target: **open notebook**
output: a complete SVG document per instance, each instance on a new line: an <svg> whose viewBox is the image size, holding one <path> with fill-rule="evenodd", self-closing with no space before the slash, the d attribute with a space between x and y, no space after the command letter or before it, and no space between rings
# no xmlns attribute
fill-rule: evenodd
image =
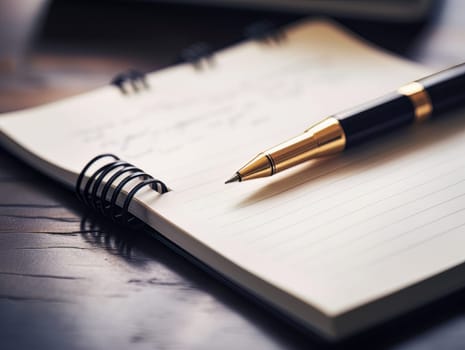
<svg viewBox="0 0 465 350"><path fill-rule="evenodd" d="M295 321L328 338L341 338L416 307L465 285L465 244L465 118L452 117L408 129L339 156L303 165L270 178L230 185L223 184L233 171L258 152L296 135L321 118L376 97L426 74L428 70L373 48L334 24L323 21L304 21L285 28L285 39L279 43L245 42L215 54L212 68L200 72L187 63L147 75L150 90L124 95L115 87L109 86L75 97L33 109L2 115L0 119L0 142L12 152L46 174L71 187L85 164L98 153L112 152L165 182L172 191L162 195L150 190L139 192L129 210L175 244L234 283Z"/></svg>

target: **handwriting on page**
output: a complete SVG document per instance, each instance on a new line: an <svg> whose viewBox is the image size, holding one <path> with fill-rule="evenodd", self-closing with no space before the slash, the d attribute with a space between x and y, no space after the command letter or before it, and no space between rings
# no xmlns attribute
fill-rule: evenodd
<svg viewBox="0 0 465 350"><path fill-rule="evenodd" d="M249 130L253 128L259 128L264 124L270 123L270 118L276 117L270 113L269 106L291 101L300 100L306 96L310 102L313 96L308 95L308 84L320 84L324 81L315 67L323 68L329 62L321 56L310 53L282 63L278 66L270 66L266 71L253 75L248 75L229 84L221 80L221 73L207 72L202 74L213 76L215 86L202 84L203 75L198 75L196 84L183 90L181 85L177 91L157 91L149 95L133 96L132 101L128 99L129 106L124 116L118 115L111 119L105 118L103 123L92 123L76 130L73 136L79 138L83 144L94 143L98 149L112 149L115 153L136 159L142 156L153 153L170 155L185 147L191 148L213 133L227 134L235 130Z"/></svg>

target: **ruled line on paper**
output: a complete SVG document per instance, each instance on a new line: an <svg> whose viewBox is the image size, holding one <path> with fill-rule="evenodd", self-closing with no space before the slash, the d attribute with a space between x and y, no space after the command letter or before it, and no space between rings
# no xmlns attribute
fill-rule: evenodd
<svg viewBox="0 0 465 350"><path fill-rule="evenodd" d="M361 224L374 220L379 217L393 211L406 206L406 205L414 203L418 203L418 200L427 198L429 195L409 202L404 205L392 208L376 215L372 215L368 220L362 220L344 229L338 231L330 236L326 237L319 241L304 242L299 245L299 249L307 249L311 248L315 246L315 244L320 244L325 241L330 240L339 235L342 235L349 231L350 233L349 229L356 227ZM422 213L438 206L442 204L446 203L450 200L454 199L454 197L427 207L412 214L404 216L392 222L386 223L386 227L395 224L408 220L411 217ZM365 236L369 236L369 235L382 230L384 227L378 229L367 231L363 231L366 233ZM306 236L302 236L301 240L305 240ZM435 193L437 193L444 191L444 189L440 190ZM298 242L294 241L294 245ZM461 197L461 195L457 197ZM277 246L278 244L274 245Z"/></svg>
<svg viewBox="0 0 465 350"><path fill-rule="evenodd" d="M306 264L313 262L324 255L324 260L331 260L331 263L338 264L347 254L349 246L354 244L355 240L360 240L366 237L386 229L391 225L400 223L431 210L456 199L464 197L465 193L463 193L455 197L439 203L436 203L431 206L418 211L413 214L409 215L376 230L373 230L369 232L365 232L363 236L358 236L358 237L338 246L331 246L330 251L326 250L322 250L317 254L302 256L302 259L296 259L294 264L302 263L304 260ZM364 252L369 252L373 249L398 238L400 238L409 233L414 232L419 229L440 221L461 212L465 211L465 206L458 209L447 213L432 220L423 223L405 231L400 232L387 238L381 239L384 237L380 235L380 239L369 245L364 244L359 250L350 250L350 255L354 254L358 257L364 254ZM321 259L318 263L322 263Z"/></svg>
<svg viewBox="0 0 465 350"><path fill-rule="evenodd" d="M309 272L318 270L324 267L328 268L331 266L336 269L339 269L339 265L343 263L348 266L361 259L360 265L364 263L363 256L367 254L374 254L377 250L374 248L382 248L381 251L389 248L385 245L395 240L386 239L384 243L380 243L377 241L371 245L363 245L361 249L355 250L340 249L332 254L329 252L321 259L316 258L312 261L311 256L298 255L293 259L287 259L286 263L289 267L304 266L306 271ZM439 203L417 212L394 222L391 222L381 229L371 232L372 235L392 226L406 221L426 212L430 211L453 200L453 199L449 199L449 200ZM430 220L425 224L416 225L409 231L410 233L419 231L418 229L430 227L430 226L465 210L465 208L462 207L457 210L450 212L432 220ZM396 229L397 234L392 237L402 238L404 231ZM454 199L462 198L465 196L463 192L461 195L454 197ZM381 254L376 253L376 257ZM284 258L281 260L284 262Z"/></svg>
<svg viewBox="0 0 465 350"><path fill-rule="evenodd" d="M429 241L433 240L445 235L465 226L465 222L462 223L457 225L451 228L444 231L439 232L429 237L407 246L400 250L395 251L391 254L382 256L377 259L370 261L370 264L377 264L390 258L417 247L428 242Z"/></svg>
<svg viewBox="0 0 465 350"><path fill-rule="evenodd" d="M272 197L278 196L283 193L320 178L326 177L337 172L350 167L360 161L366 161L373 158L377 158L377 161L366 165L366 167L370 167L383 160L373 154L368 157L354 160L352 159L345 162L341 161L341 166L332 167L312 177L304 179L298 182L293 183L279 191L274 192L266 196L264 196L257 201L246 206L242 206L235 209L237 212L245 210L249 207L254 206L259 202L263 202ZM285 199L273 206L269 206L260 211L251 213L243 216L236 220L225 223L222 227L229 225L238 223L248 219L253 218L258 214L264 213L272 209L282 206L286 206L287 203L292 202L303 197L306 197L311 194L307 191L302 191L302 194L297 195L290 199ZM231 209L229 208L221 214L217 214L213 216L208 217L209 220L218 218L222 216L229 216ZM345 180L349 177L337 179L330 183L334 184ZM320 169L313 169L317 171ZM318 190L311 192L318 192Z"/></svg>
<svg viewBox="0 0 465 350"><path fill-rule="evenodd" d="M275 196L288 191L305 183L332 173L355 164L359 159L352 160L350 162L344 163L339 167L331 168L327 171L317 174L313 177L305 179L290 186L285 188L278 192L274 192L268 196L260 199L259 201L265 201L271 197ZM221 168L229 166L231 162L228 159L227 161L219 162L214 165L207 168L203 168L192 173L189 173L181 177L175 178L175 180L184 179L189 179L191 180L196 177L204 179L207 178L211 171L219 167ZM188 204L192 202L199 201L199 199L204 200L218 195L218 191L214 190L212 191L202 191L202 195L201 198L195 195L188 199L184 200L184 204ZM383 163L386 157L393 157L392 152L384 157L380 157L377 154L373 154L368 157L360 159L360 161L366 161L372 158L376 158L376 162L370 163L362 168L371 168L374 164ZM198 184L202 185L203 184L207 185L218 181L218 177L212 177L208 180L205 180L200 183L196 182L189 187L185 187L182 191L187 193L196 189ZM227 152L222 152L220 155L223 160L231 155ZM229 191L234 192L234 186L225 186L225 192ZM282 204L293 201L294 199L284 200ZM223 214L227 215L230 214L230 210L226 210ZM200 211L205 209L204 207L196 207ZM237 210L247 209L245 207L238 207ZM247 144L241 148L250 148ZM252 206L257 203L254 203L247 206ZM344 179L339 179L336 181L341 181ZM399 148L403 148L400 146L393 149ZM318 171L318 168L312 170ZM185 168L187 164L183 164ZM305 192L302 196L306 196ZM181 170L182 166L178 169ZM213 218L212 216L207 219ZM211 208L207 208L208 211ZM256 214L251 214L252 216ZM217 217L218 215L213 216Z"/></svg>
<svg viewBox="0 0 465 350"><path fill-rule="evenodd" d="M324 255L324 259L328 259L332 257L341 253L341 252L351 248L353 245L362 243L361 241L366 239L367 237L372 236L377 232L381 231L387 227L383 227L378 229L367 232L365 232L361 235L351 238L350 241L337 244L331 245L330 249L321 249L301 259L308 263ZM393 224L399 223L412 217L417 214L420 214L429 210L435 207L434 205L430 208L426 208L425 210L419 211L407 217L403 220L399 220L396 222L390 223ZM418 226L421 227L426 227L429 223L433 223L445 217L449 217L449 213L438 219L423 225ZM368 247L364 245L362 250L358 250L359 254ZM447 201L443 202L436 205L440 205L449 202ZM450 215L452 215L457 212L451 212ZM370 247L374 247L379 244L375 244ZM459 209L460 212L464 209ZM386 243L390 240L385 240Z"/></svg>
<svg viewBox="0 0 465 350"><path fill-rule="evenodd" d="M270 191L271 193L262 197L258 200L249 204L234 208L235 212L247 210L250 207L254 206L259 202L263 202L272 197L274 197L319 178L325 177L338 171L348 168L360 162L365 162L375 157L376 161L363 166L362 169L372 167L376 164L381 164L385 162L386 158L395 157L396 151L402 152L405 145L401 142L400 142L388 151L390 152L380 157L379 154L373 154L371 153L367 156L361 153L356 154L349 158L337 160L342 164L336 167L332 167L328 162L322 173L320 168L313 168L308 170L316 172L315 176L310 177L299 181L293 182L278 191ZM309 192L302 192L302 194L297 194L289 199L284 199L274 206L267 208L275 208L279 206L286 206L289 202L293 202L302 197L308 196ZM235 221L227 223L229 224L233 224L255 216L261 212L253 212ZM223 216L229 216L231 213L231 208L228 207L222 214L216 214L213 216L209 216L208 219L217 218ZM346 180L346 178L334 180L334 183ZM218 192L211 192L210 195L216 195ZM411 141L408 140L403 140L407 143ZM263 212L267 211L269 209L263 209ZM326 161L330 162L329 157ZM205 195L202 199L206 199ZM308 169L301 169L304 171ZM327 171L326 168L330 168ZM202 210L200 207L198 210ZM360 178L363 178L359 175Z"/></svg>
<svg viewBox="0 0 465 350"><path fill-rule="evenodd" d="M327 270L329 275L334 278L341 275L358 270L365 269L379 263L385 262L390 259L394 258L402 253L406 252L430 241L438 238L465 226L465 222L457 223L452 227L437 232L427 237L421 238L410 244L403 244L402 248L394 250L385 254L381 253L377 253L375 257L371 259L361 260L360 257L363 257L363 253L357 253L361 255L353 255L352 258L346 257L346 259L341 259L334 261L333 265L337 267L336 270L331 269ZM451 216L459 213L465 211L464 207L452 213L450 213L438 219L429 222L405 233L406 234L417 232L420 229ZM306 268L307 273L318 270L326 265L321 265L319 266L313 266L313 269ZM358 263L354 264L354 260L356 263L358 258ZM293 263L290 267L294 265Z"/></svg>
<svg viewBox="0 0 465 350"><path fill-rule="evenodd" d="M451 184L449 184L435 191L426 193L426 194L417 198L404 202L397 206L392 207L380 213L372 215L365 220L362 220L344 228L344 230L340 230L327 235L325 237L306 243L304 247L309 247L315 244L318 244L334 237L352 227L354 227L366 221L376 219L376 218L389 212L400 208L419 201L428 197L465 182L465 178ZM347 213L339 215L331 221L332 224L364 209L375 204L383 203L386 199L394 197L400 194L403 194L408 191L425 185L441 177L440 175L435 178L429 180L422 184L411 187L406 192L399 192L393 195L379 199L362 207ZM294 237L294 243L299 237L303 237L303 235L299 236L293 237L287 237L284 241L276 242L276 245L282 246L291 243ZM328 224L328 222L325 222L317 226L312 227L313 231ZM311 220L311 218L305 218L301 223ZM448 202L445 201L438 204ZM456 169L460 171L460 168Z"/></svg>
<svg viewBox="0 0 465 350"><path fill-rule="evenodd" d="M269 207L261 210L266 213L272 213L268 219L260 221L254 226L248 225L244 227L243 223L234 220L232 225L230 226L234 227L234 235L240 236L241 234L248 233L252 238L249 243L254 240L258 241L271 233L265 229L270 226L268 225L279 219L284 218L285 215L279 216L282 214L281 212L277 213L273 211L274 207L270 209ZM423 157L415 159L415 162L409 162L410 165L420 163L424 157L431 157L431 152L427 152ZM453 155L452 155L447 158L443 159L443 161L435 164L434 166L437 168L441 168L444 164L448 162ZM266 231L265 233L259 237L255 236L251 234L254 229ZM359 183L365 187L368 182L363 182L364 179L362 174L357 175L357 179L360 179ZM428 169L431 165L426 164L425 166L420 169L415 169L417 174L421 171ZM384 171L383 175L387 178L392 178L392 172L385 173ZM326 193L326 186L321 189L326 198L327 197ZM382 182L381 186L385 188L390 185ZM336 193L340 195L345 192L340 190ZM402 167L402 164L397 164L395 169L398 169L398 167ZM368 178L373 178L373 174L367 174ZM374 193L371 192L377 189L370 189L370 193ZM308 206L304 206L304 210L308 209ZM311 217L309 218L307 214L306 217L307 219L311 219ZM347 190L354 190L354 188L350 188ZM314 196L314 193L310 193L311 196ZM286 234L286 239L290 238ZM306 191L303 195L307 195ZM298 198L302 196L297 195ZM291 211L295 209L290 208ZM349 200L343 203L347 203L350 199ZM365 192L363 195L367 195ZM281 228L285 230L285 227ZM338 203L335 204L337 207ZM231 221L226 221L229 223ZM319 212L315 214L314 215L318 214ZM317 198L314 199L318 200Z"/></svg>
<svg viewBox="0 0 465 350"><path fill-rule="evenodd" d="M335 269L322 264L315 268L306 270L304 273L311 276L316 277L316 273L325 275L325 279L335 281L341 281L350 277L351 286L358 283L366 283L367 274L370 269L374 273L378 273L379 265L384 264L388 266L397 264L401 261L405 262L405 258L410 263L422 263L425 256L421 254L419 255L416 253L410 257L402 257L402 254L410 252L432 241L443 238L457 231L462 232L465 226L465 222L455 224L451 227L434 233L426 237L422 237L418 240L409 244L403 244L402 248L383 254L378 254L372 259L359 262L359 264L351 264L351 256L343 260L338 260ZM288 268L295 268L295 266L288 266ZM401 271L397 271L399 275L402 275ZM382 282L381 278L378 282Z"/></svg>
<svg viewBox="0 0 465 350"><path fill-rule="evenodd" d="M354 197L351 197L342 202L334 203L331 208L331 211L342 205L346 204L364 196L369 196L381 188L383 190L390 186L406 180L405 178L401 178L395 181L388 183L384 183L379 187L372 190L368 193L364 193ZM267 220L265 224L268 224L287 217L289 213L295 214L298 212L309 211L308 206L300 209L284 213L280 212L280 215L277 215ZM352 191L360 185L366 187L367 182L360 181L355 187L351 187L337 192L330 196L325 195L325 199L327 200L344 193L348 191ZM327 212L327 208L316 212L312 212L310 216L306 215L302 220L293 222L290 226L285 226L288 228L293 225L297 225L323 213ZM239 235L258 229L263 229L263 223L259 223L253 226L248 226L242 231L235 233ZM268 231L262 236L258 237L253 237L255 238L247 241L251 244L256 241L259 241L267 236L280 231L280 229L276 230ZM374 204L381 202L385 199L396 195L399 193L396 193L391 196L376 200L352 212L352 213ZM441 174L432 179L427 180L423 183L417 184L415 187L428 183L437 178L443 175L442 172ZM450 157L453 159L448 159L438 165L447 163L456 159L454 157ZM351 214L350 212L345 214L337 217L339 219ZM264 212L268 212L275 207L265 209ZM420 170L426 170L430 167L425 165L425 168ZM372 181L375 181L379 179L373 178ZM387 173L386 176L388 176L392 173ZM326 189L322 189L323 193ZM346 178L341 180L348 180Z"/></svg>
<svg viewBox="0 0 465 350"><path fill-rule="evenodd" d="M397 161L392 165L397 169L402 168L404 173L408 176L410 175L409 171L411 171L417 176L426 170L431 168L430 176L425 180L415 184L409 189L414 189L428 184L435 180L439 180L443 177L443 182L448 184L447 186L443 186L436 190L425 195L434 195L434 193L441 191L452 186L463 182L461 179L452 183L448 179L447 175L458 175L460 178L461 162L457 164L456 152L461 152L459 147L450 147L455 144L459 145L461 141L459 138L456 143L441 145L448 149L448 153L443 153L440 149L442 147L434 147L435 152L431 153L428 149L424 149L422 153L421 152L422 157L415 156L413 161L406 159L409 165L414 167L411 169L403 167ZM424 159L435 159L435 154L441 155L438 161L432 163L428 162L424 163ZM267 230L271 223L265 221L261 227L263 230ZM385 178L392 178L391 174L397 170L392 170L394 171L384 173ZM403 205L407 205L411 202L416 202L424 198L421 196ZM403 177L392 182L397 183L403 180ZM391 195L389 198L399 194L397 192ZM369 179L374 174L368 174ZM265 248L266 244L261 246L261 248ZM383 183L384 187L386 188L387 184ZM354 227L360 223L354 223ZM241 225L234 225L237 227L241 227ZM399 207L393 207L392 210L393 210ZM272 252L274 247L270 247ZM285 231L282 233L288 235ZM421 168L417 166L421 164ZM263 240L260 244L264 244ZM447 157L442 156L446 154ZM421 213L422 211L417 212Z"/></svg>
<svg viewBox="0 0 465 350"><path fill-rule="evenodd" d="M289 203L294 202L298 199L309 198L315 193L319 193L318 189L312 192L302 190L301 194L296 193L288 199L284 198L278 202L266 207L256 206L257 202L247 205L256 208L250 210L246 207L234 207L236 208L218 206L214 208L200 205L196 207L195 211L200 213L205 210L213 213L206 218L209 220L214 220L221 221L223 217L231 217L232 214L238 218L231 220L224 220L224 224L220 228L226 227L248 219L253 219L258 215L265 213L272 208L284 207L290 210ZM259 202L264 201L270 197L278 196L282 193L290 191L292 187L297 187L321 177L326 176L333 173L339 169L350 169L351 165L355 165L358 163L347 163L343 162L342 165L328 171L324 167L324 172L318 173L318 168L314 169L318 174L308 179L301 180L296 183L292 182L290 186L286 185L279 194L270 189L270 194L256 200ZM361 172L356 176L362 181L365 168L372 168L376 164L381 164L386 163L386 156L395 161L396 151L389 150L388 154L381 156L374 154L365 158L354 159L360 163L365 162L371 158L378 157L377 161L363 166L356 170ZM427 158L432 156L432 154L422 153L419 157L415 158L414 163L418 163ZM404 146L402 142L397 144L395 148L399 149L401 155ZM434 147L436 153L441 152L442 147ZM201 197L202 202L208 198L208 194ZM346 181L345 179L336 179L335 183ZM218 194L214 192L209 195L213 197ZM417 147L417 145L411 143L410 146ZM325 192L329 191L325 186ZM406 158L407 163L410 158ZM375 181L369 179L368 182ZM324 196L329 196L326 192ZM218 213L222 207L222 212ZM244 215L239 214L244 211ZM338 162L342 161L339 158Z"/></svg>
<svg viewBox="0 0 465 350"><path fill-rule="evenodd" d="M246 240L250 247L264 244L271 235L281 233L282 238L279 240L274 240L272 244L266 247L271 250L279 247L279 252L278 252L272 256L278 259L290 253L295 252L296 245L299 245L299 249L312 248L325 243L329 240L333 240L339 236L344 234L351 228L355 227L366 221L362 221L353 224L342 229L330 232L325 236L311 240L310 242L306 242L298 243L307 239L310 235L309 233L298 236L290 237L287 230L266 231L268 233L259 237L254 236L255 240ZM368 207L368 205L365 207L342 216L338 216L331 224L342 219L346 216L349 216L358 211ZM362 235L356 237L352 239L354 242L370 234L375 231L369 231ZM398 209L400 207L395 207L390 210L388 210L375 216L370 216L370 220L387 213L387 212ZM317 230L329 224L325 223L315 227L309 227L309 231ZM342 248L347 247L343 244L335 245L337 246L331 245L331 249L342 247ZM413 203L419 199L410 202ZM383 201L381 199L378 203Z"/></svg>
<svg viewBox="0 0 465 350"><path fill-rule="evenodd" d="M432 224L437 223L445 219L465 211L464 207L456 210L448 213L433 220L431 220L406 231L401 232L393 236L379 241L375 244L365 247L365 251L374 249L381 246L396 240L400 239L409 234L418 230L419 229L427 227ZM456 197L455 199L459 198L464 196L464 194ZM358 253L363 254L363 251ZM436 207L436 206L433 207L428 209Z"/></svg>

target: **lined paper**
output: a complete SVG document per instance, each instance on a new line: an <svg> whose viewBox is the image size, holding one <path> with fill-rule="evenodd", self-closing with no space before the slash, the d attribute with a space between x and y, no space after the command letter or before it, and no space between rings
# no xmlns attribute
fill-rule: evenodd
<svg viewBox="0 0 465 350"><path fill-rule="evenodd" d="M189 230L236 256L240 261L254 265L257 259L266 262L257 273L277 279L290 290L298 290L311 301L321 300L320 306L335 313L355 307L377 297L402 288L463 262L463 254L454 254L457 245L464 243L465 217L465 161L462 156L465 139L465 120L459 116L438 121L400 133L391 139L387 138L362 150L357 150L333 160L292 170L278 179L264 179L260 185L245 183L225 189L220 188L205 197L192 195L194 199L181 204L183 194L172 194L175 199L179 199L177 210L187 213L184 220L191 222L197 217L207 221ZM272 266L287 271L286 275L277 277ZM353 289L353 294L339 292Z"/></svg>
<svg viewBox="0 0 465 350"><path fill-rule="evenodd" d="M460 114L404 130L339 156L305 164L270 178L225 186L224 182L233 172L260 151L298 134L323 117L379 96L425 74L428 70L393 57L358 40L329 22L303 22L288 29L285 40L280 46L251 42L228 49L215 55L215 69L199 72L186 64L148 76L152 91L122 99L116 89L110 87L60 103L0 118L1 130L47 161L76 173L96 153L113 152L166 182L174 191L159 197L146 192L137 197L154 211L194 238L239 266L316 307L329 315L337 315L462 263L465 257L460 249L465 240L465 160L462 156L465 145L465 119ZM42 128L48 130L47 139L34 131ZM36 129L24 129L26 121Z"/></svg>

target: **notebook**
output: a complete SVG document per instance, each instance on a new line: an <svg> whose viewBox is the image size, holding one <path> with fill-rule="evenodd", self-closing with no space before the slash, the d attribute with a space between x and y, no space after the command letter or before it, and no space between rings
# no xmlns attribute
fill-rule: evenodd
<svg viewBox="0 0 465 350"><path fill-rule="evenodd" d="M251 1L239 0L175 0L178 2L194 4L206 4L220 6L258 8L283 11L307 13L316 13L356 18L363 18L371 20L412 21L424 19L431 8L432 0L414 0L378 1L374 2L369 0L288 0L255 0ZM145 0L155 2L158 0Z"/></svg>
<svg viewBox="0 0 465 350"><path fill-rule="evenodd" d="M327 116L384 94L429 73L429 69L393 56L365 42L338 25L324 20L305 20L284 28L279 40L247 41L215 53L202 70L184 63L150 74L145 77L147 87L132 91L138 80L126 86L125 94L112 84L84 94L36 108L0 115L0 142L7 150L72 190L84 165L97 155L110 152L163 182L170 191L161 194L146 186L126 203L130 190L126 189L116 202L157 231L167 240L259 301L291 320L328 339L340 339L394 317L465 286L464 259L465 225L465 120L460 114L409 128L338 156L304 164L272 177L225 186L224 181L247 160L262 150L300 133L313 123ZM82 183L91 176L90 169ZM103 195L100 188L94 195Z"/></svg>

